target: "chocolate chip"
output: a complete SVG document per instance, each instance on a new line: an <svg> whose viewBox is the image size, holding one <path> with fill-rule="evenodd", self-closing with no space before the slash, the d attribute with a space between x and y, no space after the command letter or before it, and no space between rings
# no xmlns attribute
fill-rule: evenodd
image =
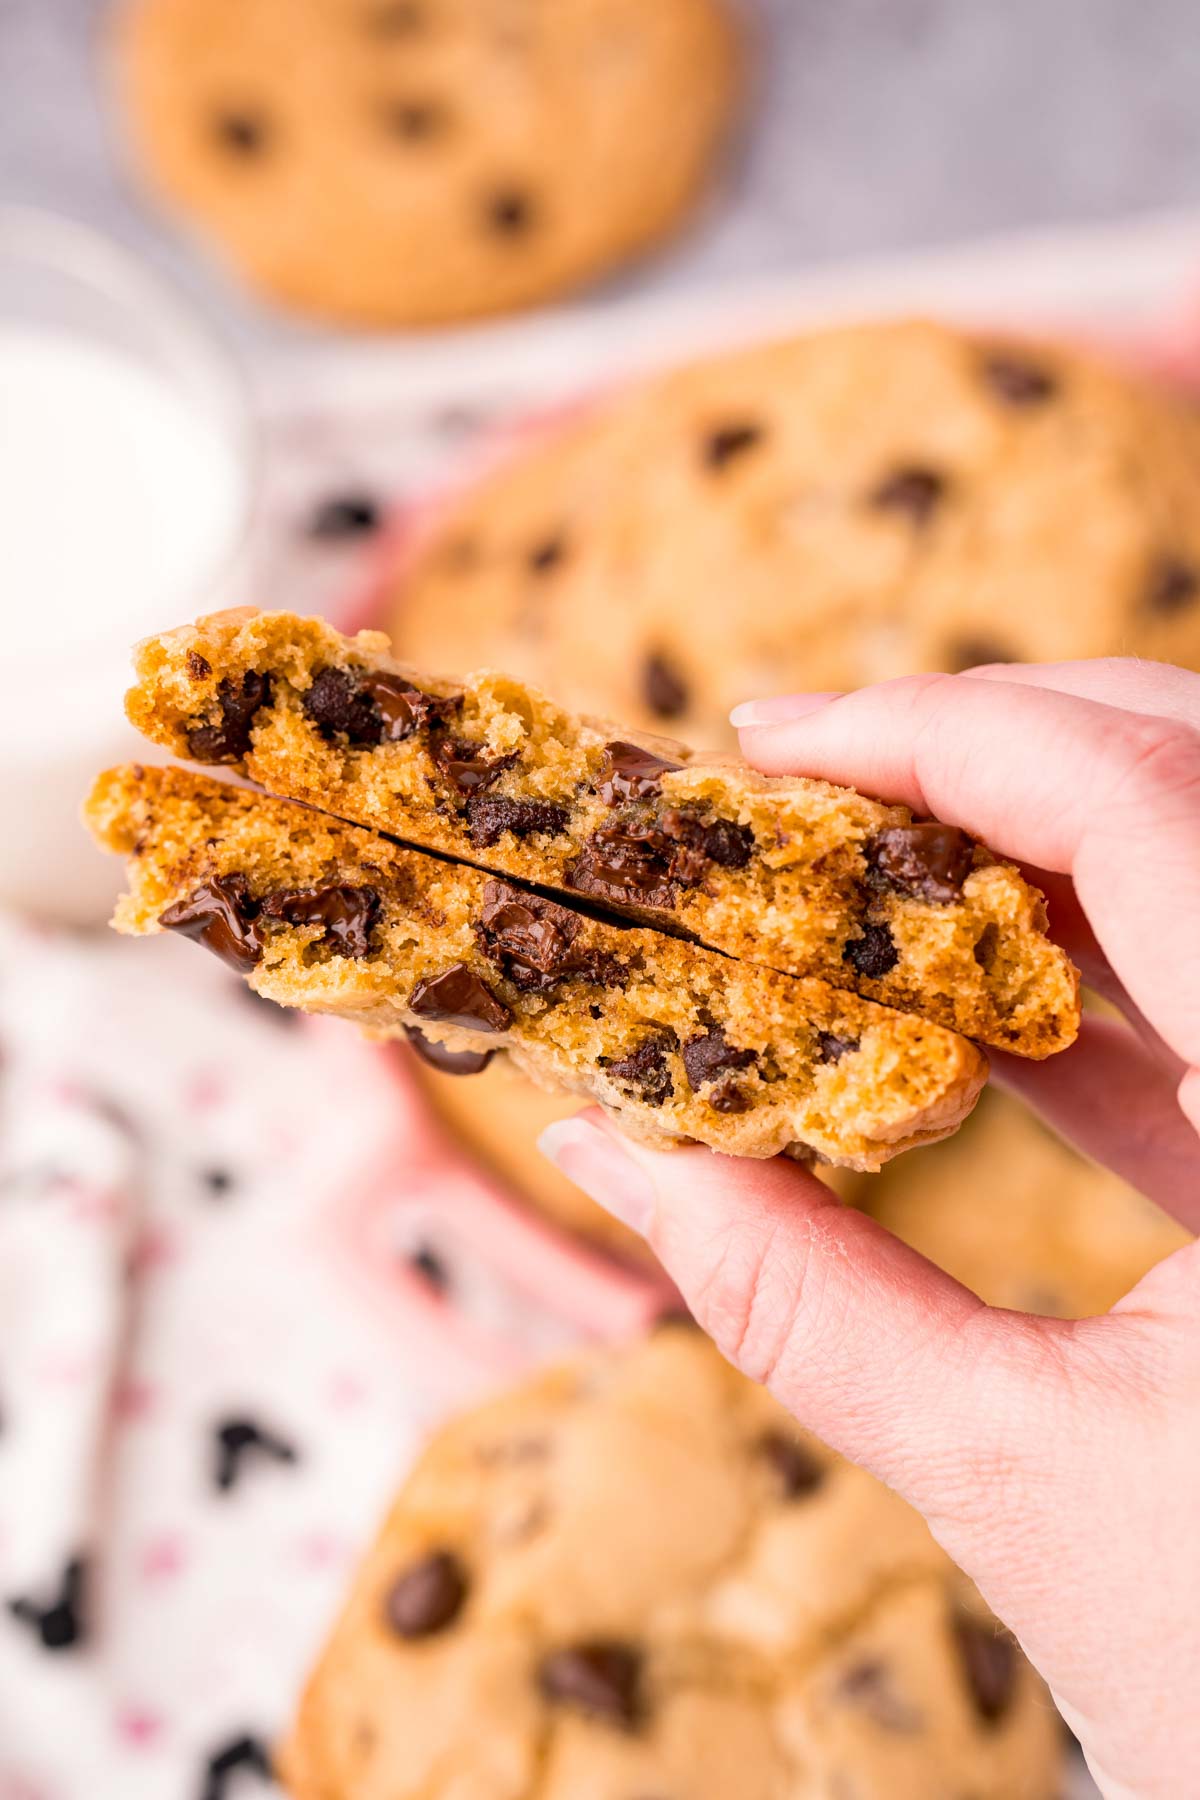
<svg viewBox="0 0 1200 1800"><path fill-rule="evenodd" d="M448 122L448 114L445 107L434 101L410 99L388 102L382 109L381 115L383 123L392 134L407 142L422 142L434 137L444 130Z"/></svg>
<svg viewBox="0 0 1200 1800"><path fill-rule="evenodd" d="M527 558L528 566L534 574L547 574L562 564L567 553L563 539L555 537L545 540L531 549Z"/></svg>
<svg viewBox="0 0 1200 1800"><path fill-rule="evenodd" d="M225 1800L230 1790L230 1778L244 1774L253 1774L268 1782L273 1778L269 1752L261 1740L250 1734L242 1734L232 1739L208 1757L205 1766L201 1800Z"/></svg>
<svg viewBox="0 0 1200 1800"><path fill-rule="evenodd" d="M551 802L536 800L518 800L503 796L470 798L467 807L470 840L475 847L491 847L508 831L520 840L535 835L556 836L566 832L570 817L568 808Z"/></svg>
<svg viewBox="0 0 1200 1800"><path fill-rule="evenodd" d="M504 771L517 761L517 753L490 758L483 753L484 747L476 742L448 736L439 738L431 747L435 764L461 796L467 796L479 793L492 785Z"/></svg>
<svg viewBox="0 0 1200 1800"><path fill-rule="evenodd" d="M607 1074L616 1081L631 1088L639 1099L657 1107L674 1095L674 1085L667 1059L668 1053L679 1048L674 1032L667 1031L649 1038L623 1058L601 1062Z"/></svg>
<svg viewBox="0 0 1200 1800"><path fill-rule="evenodd" d="M541 1691L549 1702L569 1706L589 1717L627 1729L635 1727L644 1711L641 1684L643 1657L638 1648L610 1640L590 1640L553 1651L543 1658L537 1674Z"/></svg>
<svg viewBox="0 0 1200 1800"><path fill-rule="evenodd" d="M212 120L216 139L222 148L241 158L251 159L267 148L269 133L265 119L258 114L243 110L221 112Z"/></svg>
<svg viewBox="0 0 1200 1800"><path fill-rule="evenodd" d="M686 711L689 703L689 690L685 681L671 661L662 652L652 652L646 656L642 672L642 692L644 701L655 714L664 719L677 718Z"/></svg>
<svg viewBox="0 0 1200 1800"><path fill-rule="evenodd" d="M302 699L303 710L326 739L343 736L355 747L373 747L382 743L403 741L424 723L440 720L459 703L458 698L441 699L424 692L397 674L364 670L353 676L343 669L328 667L317 672Z"/></svg>
<svg viewBox="0 0 1200 1800"><path fill-rule="evenodd" d="M944 477L933 469L914 465L898 469L881 481L868 495L868 503L876 510L903 513L917 525L923 525L931 518L944 494L946 485Z"/></svg>
<svg viewBox="0 0 1200 1800"><path fill-rule="evenodd" d="M855 1053L860 1048L860 1039L842 1036L822 1030L817 1030L818 1061L823 1064L837 1064L845 1055Z"/></svg>
<svg viewBox="0 0 1200 1800"><path fill-rule="evenodd" d="M708 1104L719 1113L729 1115L740 1114L749 1110L753 1102L751 1098L731 1075L720 1078L709 1087L705 1095Z"/></svg>
<svg viewBox="0 0 1200 1800"><path fill-rule="evenodd" d="M999 945L999 929L996 921L989 921L984 927L973 947L973 956L978 966L987 971L992 968Z"/></svg>
<svg viewBox="0 0 1200 1800"><path fill-rule="evenodd" d="M200 681L209 678L212 672L211 664L204 656L193 650L189 650L186 659L186 664L189 675L193 680Z"/></svg>
<svg viewBox="0 0 1200 1800"><path fill-rule="evenodd" d="M323 888L313 888L275 893L262 902L262 914L299 927L320 926L326 943L339 955L359 960L371 954L370 934L378 920L381 904L377 891L369 886L336 885Z"/></svg>
<svg viewBox="0 0 1200 1800"><path fill-rule="evenodd" d="M875 1659L864 1659L844 1672L837 1684L837 1698L865 1714L875 1724L887 1731L906 1735L913 1734L921 1728L921 1715L897 1690L892 1672L883 1662Z"/></svg>
<svg viewBox="0 0 1200 1800"><path fill-rule="evenodd" d="M749 422L729 423L713 430L705 437L702 447L702 456L705 466L714 470L723 470L734 460L761 443L765 434L762 426Z"/></svg>
<svg viewBox="0 0 1200 1800"><path fill-rule="evenodd" d="M509 236L523 235L531 228L534 218L534 209L530 197L523 191L513 188L500 190L489 196L485 208L485 216L489 225L498 235Z"/></svg>
<svg viewBox="0 0 1200 1800"><path fill-rule="evenodd" d="M259 904L251 898L246 877L237 873L216 877L198 886L188 898L169 907L159 916L159 923L165 928L197 941L240 973L245 973L259 963L264 945L258 921Z"/></svg>
<svg viewBox="0 0 1200 1800"><path fill-rule="evenodd" d="M466 1572L457 1556L446 1550L434 1551L411 1565L394 1580L385 1599L384 1610L387 1623L396 1634L407 1640L417 1640L441 1633L458 1618L467 1596L468 1584Z"/></svg>
<svg viewBox="0 0 1200 1800"><path fill-rule="evenodd" d="M418 0L390 0L390 3L379 4L369 8L364 21L368 30L372 35L382 38L400 37L414 35L425 29L428 23L427 8Z"/></svg>
<svg viewBox="0 0 1200 1800"><path fill-rule="evenodd" d="M507 1030L512 1022L512 1013L464 963L457 963L439 974L418 982L411 995L409 1008L417 1017L453 1024L465 1029L498 1034Z"/></svg>
<svg viewBox="0 0 1200 1800"><path fill-rule="evenodd" d="M250 750L252 726L256 713L270 701L270 677L248 669L238 686L231 677L223 677L216 688L220 714L217 723L194 722L186 730L187 753L197 761L209 764L238 763Z"/></svg>
<svg viewBox="0 0 1200 1800"><path fill-rule="evenodd" d="M960 1615L954 1622L954 1632L969 1690L980 1718L988 1723L997 1723L1008 1710L1014 1695L1017 1673L1017 1655L1013 1640L998 1627Z"/></svg>
<svg viewBox="0 0 1200 1800"><path fill-rule="evenodd" d="M605 985L616 985L624 979L626 971L616 958L606 952L576 944L583 924L581 916L551 901L497 880L489 880L484 887L484 905L478 928L479 942L486 956L522 991L543 992L569 978Z"/></svg>
<svg viewBox="0 0 1200 1800"><path fill-rule="evenodd" d="M809 1450L794 1437L782 1431L768 1431L758 1440L758 1449L778 1479L783 1496L789 1500L804 1497L816 1491L825 1480L825 1468Z"/></svg>
<svg viewBox="0 0 1200 1800"><path fill-rule="evenodd" d="M685 1042L682 1047L682 1057L690 1086L695 1091L729 1073L754 1067L757 1061L756 1053L748 1049L740 1049L729 1045L723 1027L714 1028Z"/></svg>
<svg viewBox="0 0 1200 1800"><path fill-rule="evenodd" d="M88 1566L84 1558L76 1556L66 1563L54 1598L46 1605L27 1596L12 1597L5 1603L11 1618L34 1629L42 1648L51 1652L71 1649L84 1641L87 1635Z"/></svg>
<svg viewBox="0 0 1200 1800"><path fill-rule="evenodd" d="M228 1193L235 1184L232 1174L226 1169L214 1166L201 1171L201 1179L208 1192L215 1196L222 1196Z"/></svg>
<svg viewBox="0 0 1200 1800"><path fill-rule="evenodd" d="M948 904L959 898L973 862L973 847L970 839L959 828L932 822L885 828L864 845L869 883L938 904Z"/></svg>
<svg viewBox="0 0 1200 1800"><path fill-rule="evenodd" d="M998 641L984 638L968 638L956 642L948 647L946 655L946 666L948 671L954 673L967 669L986 665L1012 663L1020 660L1009 647Z"/></svg>
<svg viewBox="0 0 1200 1800"><path fill-rule="evenodd" d="M985 383L997 398L1014 407L1028 407L1040 405L1055 397L1059 385L1057 377L1044 367L1025 357L1006 351L994 351L985 356L980 366Z"/></svg>
<svg viewBox="0 0 1200 1800"><path fill-rule="evenodd" d="M707 863L713 863L725 868L740 869L749 864L753 851L753 834L750 828L725 819L717 819L706 824L685 809L673 809L660 816L659 828L667 837ZM680 867L677 857L674 872L678 880L701 879L700 871L692 877Z"/></svg>
<svg viewBox="0 0 1200 1800"><path fill-rule="evenodd" d="M1164 616L1169 616L1191 607L1200 595L1200 570L1186 560L1173 556L1164 556L1153 568L1147 591L1147 603L1151 611Z"/></svg>
<svg viewBox="0 0 1200 1800"><path fill-rule="evenodd" d="M284 1465L294 1465L299 1459L295 1447L277 1434L250 1419L237 1417L220 1422L213 1430L213 1482L219 1492L229 1492L242 1477L244 1459L250 1454Z"/></svg>
<svg viewBox="0 0 1200 1800"><path fill-rule="evenodd" d="M623 741L618 741L607 744L603 777L597 790L600 797L609 807L628 800L657 796L662 775L679 770L683 765L668 760L643 747Z"/></svg>
<svg viewBox="0 0 1200 1800"><path fill-rule="evenodd" d="M754 847L751 829L727 820L705 820L702 815L689 808L671 808L657 815L646 810L623 814L593 832L563 878L568 889L620 904L666 909L675 906L676 886L695 886L701 882L712 865L738 869L748 864Z"/></svg>
<svg viewBox="0 0 1200 1800"><path fill-rule="evenodd" d="M378 505L370 496L358 493L348 493L326 497L319 501L313 510L307 526L307 535L314 540L341 540L361 537L373 533L380 526L381 514Z"/></svg>
<svg viewBox="0 0 1200 1800"><path fill-rule="evenodd" d="M881 979L893 970L899 961L899 953L890 930L886 924L864 924L862 936L847 941L843 949L843 960L849 962L861 976L872 979Z"/></svg>
<svg viewBox="0 0 1200 1800"><path fill-rule="evenodd" d="M431 1067L445 1074L466 1076L481 1073L488 1065L496 1053L492 1051L452 1050L447 1046L427 1037L414 1026L408 1025L405 1029L406 1036L414 1052Z"/></svg>
<svg viewBox="0 0 1200 1800"><path fill-rule="evenodd" d="M419 1275L432 1290L440 1294L446 1293L450 1286L449 1271L444 1261L430 1246L422 1244L409 1254L407 1261L410 1268Z"/></svg>

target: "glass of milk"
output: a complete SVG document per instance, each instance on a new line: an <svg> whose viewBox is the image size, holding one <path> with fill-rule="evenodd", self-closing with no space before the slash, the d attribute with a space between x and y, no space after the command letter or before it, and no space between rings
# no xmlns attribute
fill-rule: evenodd
<svg viewBox="0 0 1200 1800"><path fill-rule="evenodd" d="M116 865L91 847L77 816L92 776L113 761L154 755L123 721L122 694L130 679L129 652L137 638L244 599L245 545L254 483L255 445L248 398L233 363L183 302L136 261L87 229L49 215L0 207L0 775L6 800L0 863L0 902L54 920L88 924L105 918L118 884Z"/></svg>

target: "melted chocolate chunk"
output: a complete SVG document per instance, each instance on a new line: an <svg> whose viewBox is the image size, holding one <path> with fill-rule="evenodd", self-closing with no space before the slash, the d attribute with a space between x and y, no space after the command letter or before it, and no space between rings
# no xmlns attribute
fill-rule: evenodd
<svg viewBox="0 0 1200 1800"><path fill-rule="evenodd" d="M664 1032L648 1039L625 1057L602 1062L609 1076L633 1089L637 1097L649 1104L657 1106L674 1095L674 1085L667 1059L668 1054L679 1047L674 1032Z"/></svg>
<svg viewBox="0 0 1200 1800"><path fill-rule="evenodd" d="M660 652L652 652L646 656L642 671L642 692L645 703L658 716L664 719L678 718L686 711L689 703L689 691L686 681L667 657Z"/></svg>
<svg viewBox="0 0 1200 1800"><path fill-rule="evenodd" d="M716 428L705 437L702 448L702 456L705 466L713 470L723 470L733 461L761 443L765 435L762 427L752 422L737 422Z"/></svg>
<svg viewBox="0 0 1200 1800"><path fill-rule="evenodd" d="M243 1792L239 1784L231 1784L231 1778L246 1773L253 1774L268 1782L273 1778L269 1751L260 1739L250 1734L242 1734L231 1740L212 1754L206 1761L200 1800L225 1800L236 1785L238 1793Z"/></svg>
<svg viewBox="0 0 1200 1800"><path fill-rule="evenodd" d="M884 1662L874 1659L865 1659L846 1670L837 1684L837 1696L845 1703L862 1712L882 1729L893 1733L909 1735L919 1730L922 1723L921 1715L898 1691L891 1671Z"/></svg>
<svg viewBox="0 0 1200 1800"><path fill-rule="evenodd" d="M70 1649L82 1643L87 1635L88 1566L84 1558L74 1557L65 1564L57 1592L47 1605L26 1596L10 1598L5 1604L12 1619L33 1629L43 1649L54 1652Z"/></svg>
<svg viewBox="0 0 1200 1800"><path fill-rule="evenodd" d="M468 1594L467 1575L459 1559L451 1552L443 1550L433 1552L410 1566L395 1579L385 1599L385 1618L391 1629L406 1640L422 1639L442 1632L458 1618Z"/></svg>
<svg viewBox="0 0 1200 1800"><path fill-rule="evenodd" d="M263 116L246 110L220 112L213 120L213 128L217 142L223 149L240 158L248 160L258 155L267 148L269 137L268 126Z"/></svg>
<svg viewBox="0 0 1200 1800"><path fill-rule="evenodd" d="M280 919L293 926L321 926L323 939L338 955L358 959L371 955L371 933L378 920L381 904L377 891L369 886L335 885L273 894L262 903L262 915Z"/></svg>
<svg viewBox="0 0 1200 1800"><path fill-rule="evenodd" d="M498 235L514 237L524 235L534 224L535 210L528 193L516 188L497 190L488 199L485 206L485 218L492 230Z"/></svg>
<svg viewBox="0 0 1200 1800"><path fill-rule="evenodd" d="M536 545L530 550L527 560L529 569L536 574L548 574L562 564L566 555L565 544L561 538L549 538Z"/></svg>
<svg viewBox="0 0 1200 1800"><path fill-rule="evenodd" d="M687 1041L682 1045L682 1056L689 1084L694 1091L735 1071L748 1069L756 1066L757 1058L755 1051L736 1048L728 1043L723 1028L716 1027Z"/></svg>
<svg viewBox="0 0 1200 1800"><path fill-rule="evenodd" d="M754 850L751 829L727 820L705 821L700 814L685 808L672 808L658 815L648 810L623 814L593 832L564 878L567 888L615 903L669 909L675 904L677 886L697 886L712 865L736 869L745 866Z"/></svg>
<svg viewBox="0 0 1200 1800"><path fill-rule="evenodd" d="M555 903L497 880L489 880L484 887L484 908L477 932L483 953L521 991L544 992L569 978L603 985L617 985L627 973L616 958L605 952L576 944L583 922L579 915Z"/></svg>
<svg viewBox="0 0 1200 1800"><path fill-rule="evenodd" d="M645 748L620 740L607 745L603 777L597 789L600 798L610 807L625 801L658 796L662 774L678 771L683 765L666 759Z"/></svg>
<svg viewBox="0 0 1200 1800"><path fill-rule="evenodd" d="M1013 407L1029 407L1041 405L1055 397L1058 391L1058 379L1049 370L1030 359L1008 351L997 351L987 354L981 364L981 372L985 383L996 397Z"/></svg>
<svg viewBox="0 0 1200 1800"><path fill-rule="evenodd" d="M807 1496L819 1489L825 1478L825 1469L806 1447L795 1438L783 1431L769 1431L759 1439L758 1449L777 1478L784 1498L791 1500Z"/></svg>
<svg viewBox="0 0 1200 1800"><path fill-rule="evenodd" d="M643 1700L641 1689L643 1654L633 1645L607 1640L590 1640L548 1653L541 1662L538 1679L543 1696L553 1704L567 1705L589 1717L629 1730L636 1726L643 1714Z"/></svg>
<svg viewBox="0 0 1200 1800"><path fill-rule="evenodd" d="M507 831L520 840L535 835L557 836L567 831L570 815L568 807L541 800L519 800L502 796L490 797L470 798L467 808L470 840L475 847L491 847Z"/></svg>
<svg viewBox="0 0 1200 1800"><path fill-rule="evenodd" d="M270 677L247 669L239 686L229 677L223 677L216 691L221 715L216 723L197 722L188 726L186 733L188 753L196 761L209 764L238 763L250 750L251 730L255 715L270 699ZM189 661L189 671L195 675L195 670Z"/></svg>
<svg viewBox="0 0 1200 1800"><path fill-rule="evenodd" d="M999 945L999 929L996 921L989 921L984 927L973 948L973 956L978 966L987 971L992 968Z"/></svg>
<svg viewBox="0 0 1200 1800"><path fill-rule="evenodd" d="M440 699L422 691L399 676L383 672L363 671L353 678L347 671L331 667L319 671L301 700L305 712L326 739L343 736L355 747L372 747L387 742L402 742L421 725L442 719L458 702L457 698Z"/></svg>
<svg viewBox="0 0 1200 1800"><path fill-rule="evenodd" d="M245 973L259 962L264 947L261 930L257 922L259 904L251 898L246 878L238 873L213 878L197 887L189 897L168 907L159 917L160 924L200 943L240 973Z"/></svg>
<svg viewBox="0 0 1200 1800"><path fill-rule="evenodd" d="M1005 664L1021 660L1009 647L998 641L984 638L967 638L950 645L946 654L946 665L949 672L961 672L966 669L993 664Z"/></svg>
<svg viewBox="0 0 1200 1800"><path fill-rule="evenodd" d="M965 833L957 828L933 822L885 828L864 846L869 883L934 903L949 904L961 896L963 884L972 867L973 845Z"/></svg>
<svg viewBox="0 0 1200 1800"><path fill-rule="evenodd" d="M731 1075L720 1078L708 1088L705 1097L709 1105L717 1112L728 1115L742 1114L752 1106L752 1099Z"/></svg>
<svg viewBox="0 0 1200 1800"><path fill-rule="evenodd" d="M310 538L320 541L338 541L366 536L378 529L381 519L379 506L369 495L354 493L331 495L319 501L312 513L307 526L307 533Z"/></svg>
<svg viewBox="0 0 1200 1800"><path fill-rule="evenodd" d="M954 1621L954 1632L969 1690L980 1718L987 1723L997 1723L1008 1710L1014 1695L1017 1672L1017 1656L1013 1640L998 1627L961 1616Z"/></svg>
<svg viewBox="0 0 1200 1800"><path fill-rule="evenodd" d="M418 1017L457 1025L465 1029L498 1034L507 1030L513 1021L511 1012L464 963L458 963L435 976L420 981L414 989L410 1001L410 1010Z"/></svg>
<svg viewBox="0 0 1200 1800"><path fill-rule="evenodd" d="M897 470L880 482L869 495L869 504L876 510L897 512L906 515L915 525L923 525L930 519L944 495L946 487L945 478L936 470L919 466L910 466Z"/></svg>
<svg viewBox="0 0 1200 1800"><path fill-rule="evenodd" d="M288 1441L251 1419L234 1418L219 1423L213 1433L213 1482L219 1492L229 1492L242 1477L244 1461L251 1456L272 1461L282 1465L293 1465L299 1460L295 1447Z"/></svg>
<svg viewBox="0 0 1200 1800"><path fill-rule="evenodd" d="M845 1055L854 1053L860 1046L860 1039L846 1037L818 1029L817 1038L819 1061L823 1064L837 1064Z"/></svg>
<svg viewBox="0 0 1200 1800"><path fill-rule="evenodd" d="M414 1052L427 1064L442 1073L463 1076L481 1073L493 1059L496 1051L454 1050L426 1036L412 1025L405 1027L406 1036Z"/></svg>
<svg viewBox="0 0 1200 1800"><path fill-rule="evenodd" d="M448 125L448 114L445 107L433 100L405 99L387 103L382 110L382 122L391 134L406 142L424 142L436 137Z"/></svg>
<svg viewBox="0 0 1200 1800"><path fill-rule="evenodd" d="M1147 603L1151 611L1160 615L1169 616L1189 608L1200 598L1200 571L1194 565L1176 556L1165 556L1154 566L1147 591Z"/></svg>
<svg viewBox="0 0 1200 1800"><path fill-rule="evenodd" d="M212 672L211 665L206 657L193 650L187 652L186 664L189 675L193 680L204 680L210 677Z"/></svg>
<svg viewBox="0 0 1200 1800"><path fill-rule="evenodd" d="M847 941L843 949L843 960L849 962L860 975L872 979L881 979L893 970L899 961L899 951L887 924L869 924L864 924L862 936Z"/></svg>
<svg viewBox="0 0 1200 1800"><path fill-rule="evenodd" d="M436 765L460 795L465 797L480 793L492 785L504 771L517 761L517 753L490 758L483 754L483 745L455 737L440 737L432 746L432 754Z"/></svg>

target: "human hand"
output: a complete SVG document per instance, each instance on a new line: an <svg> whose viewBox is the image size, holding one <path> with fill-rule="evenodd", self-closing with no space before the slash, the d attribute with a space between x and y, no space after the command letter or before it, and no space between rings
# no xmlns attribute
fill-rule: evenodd
<svg viewBox="0 0 1200 1800"><path fill-rule="evenodd" d="M698 1319L725 1354L835 1448L877 1474L917 1507L1044 1674L1106 1797L1181 1800L1200 1788L1200 1245L1169 1256L1105 1317L1068 1322L994 1310L789 1161L733 1161L700 1149L656 1153L624 1139L597 1113L551 1126L542 1148L588 1194L647 1237ZM993 666L961 676L919 676L844 696L801 696L738 709L744 755L765 772L821 775L965 827L1026 866L1049 895L1054 932L1125 1019L1086 1017L1077 1045L1043 1064L995 1057L996 1071L1064 1134L1198 1231L1200 1216L1200 678L1163 665L1100 661L1046 666Z"/></svg>

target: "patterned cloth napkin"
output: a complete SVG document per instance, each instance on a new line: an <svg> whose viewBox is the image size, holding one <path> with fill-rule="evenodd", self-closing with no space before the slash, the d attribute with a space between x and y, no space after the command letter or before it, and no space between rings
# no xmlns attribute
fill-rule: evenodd
<svg viewBox="0 0 1200 1800"><path fill-rule="evenodd" d="M360 1550L429 1425L449 1407L585 1335L633 1332L662 1304L661 1295L560 1244L518 1212L439 1137L391 1053L368 1047L348 1028L300 1019L254 997L221 966L177 941L58 937L0 919L0 1800L239 1800L270 1791L267 1759Z"/></svg>

